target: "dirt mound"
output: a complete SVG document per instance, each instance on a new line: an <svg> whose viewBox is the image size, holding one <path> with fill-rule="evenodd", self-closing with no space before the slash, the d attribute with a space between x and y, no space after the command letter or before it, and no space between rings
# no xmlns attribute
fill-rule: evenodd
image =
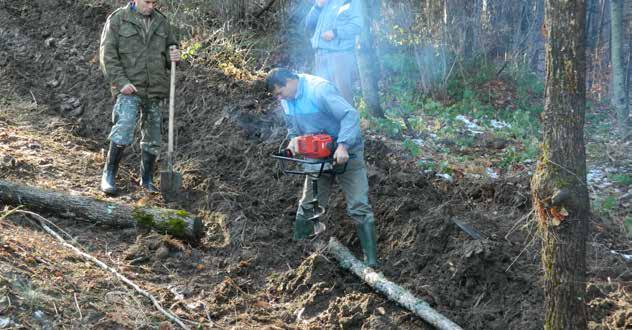
<svg viewBox="0 0 632 330"><path fill-rule="evenodd" d="M292 222L303 179L284 176L270 155L282 144L285 132L276 104L271 103L260 82L235 80L218 70L184 62L179 68L177 100L177 170L184 174L183 198L169 206L187 209L203 217L209 233L200 246L189 246L154 233L91 227L71 219L53 219L89 252L120 270L153 294L181 318L213 327L354 328L430 328L422 321L388 301L339 268L324 251L327 236L300 243L291 241ZM366 149L371 199L377 219L379 257L384 275L429 302L431 306L468 329L541 329L542 301L537 234L529 217L528 177L494 181L460 181L453 185L422 171L401 156L405 153L397 144L377 136L367 136ZM27 2L0 1L0 90L7 98L0 100L0 178L103 198L97 191L112 102L96 60L100 30L111 7L64 0L39 0ZM54 242L25 223L23 229L0 220L3 227L0 248L1 283L0 294L0 323L6 318L14 325L35 325L99 327L157 327L164 318L111 277L70 256ZM590 306L595 328L605 325L629 325L630 314L622 311L620 300L629 297L629 287L604 283L608 277L630 282L628 265L605 245L593 244L589 262L594 283ZM338 190L332 198L325 220L328 229L324 236L335 235L358 256L361 250L353 225L346 215L343 196ZM127 203L166 205L159 197L146 195L137 187L138 151L136 143L124 160L119 181L125 185L121 194L111 199ZM48 298L26 301L23 281ZM482 236L477 240L463 230L463 223ZM57 274L69 284L59 285L50 274Z"/></svg>

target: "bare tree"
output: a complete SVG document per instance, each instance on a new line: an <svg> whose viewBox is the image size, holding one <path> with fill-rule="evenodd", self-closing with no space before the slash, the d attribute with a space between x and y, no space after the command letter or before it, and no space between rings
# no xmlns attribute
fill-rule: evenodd
<svg viewBox="0 0 632 330"><path fill-rule="evenodd" d="M611 18L611 64L612 71L611 75L612 85L612 105L617 113L619 130L622 135L626 134L627 128L626 122L629 112L629 110L625 83L626 73L623 57L623 4L623 0L612 0L610 8Z"/></svg>
<svg viewBox="0 0 632 330"><path fill-rule="evenodd" d="M464 18L462 21L464 25L462 29L463 33L463 49L462 53L465 60L469 60L474 56L477 45L477 36L480 25L480 20L481 0L475 0L473 1L466 1L463 6L464 14Z"/></svg>
<svg viewBox="0 0 632 330"><path fill-rule="evenodd" d="M586 106L585 83L586 60L585 49L585 0L545 0L546 52L545 109L543 115L543 125L542 154L532 180L532 197L543 240L542 255L545 297L544 329L587 329L587 322L585 308L586 264L586 241L588 236L590 208L586 180L586 158L583 132Z"/></svg>
<svg viewBox="0 0 632 330"><path fill-rule="evenodd" d="M362 0L361 4L364 21L363 30L360 37L360 46L357 53L358 69L363 94L367 107L368 113L377 118L384 118L385 116L380 104L378 84L379 78L379 66L375 65L377 58L374 48L374 38L371 30L374 20L375 13L379 11L381 0Z"/></svg>

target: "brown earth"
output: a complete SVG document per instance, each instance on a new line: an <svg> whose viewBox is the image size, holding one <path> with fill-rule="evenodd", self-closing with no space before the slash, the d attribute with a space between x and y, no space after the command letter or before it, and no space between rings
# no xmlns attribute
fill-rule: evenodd
<svg viewBox="0 0 632 330"><path fill-rule="evenodd" d="M197 246L189 246L161 234L134 230L99 227L77 219L48 217L71 236L75 244L123 273L158 298L162 305L183 319L210 328L398 328L429 329L433 327L376 293L351 274L342 270L325 250L327 239L333 234L359 256L360 247L340 193L335 193L326 216L327 232L312 240L298 243L291 240L291 226L302 179L284 176L270 156L282 144L284 129L276 108L258 82L237 80L221 71L190 63L180 64L177 97L177 170L185 175L182 199L166 205L159 196L147 195L138 188L138 143L128 151L118 178L123 190L117 197L104 197L98 189L112 102L96 60L100 29L111 8L104 5L88 6L69 0L37 0L0 2L0 179L29 185L134 204L160 205L186 209L203 217L208 236ZM367 132L367 163L369 167L370 195L378 223L380 271L467 329L538 329L542 327L542 294L538 236L531 213L528 174L491 181L461 179L452 184L420 171L395 141ZM83 327L96 328L170 328L162 315L144 298L134 293L115 277L76 256L27 220L27 216L16 214L0 220L0 323L17 328ZM610 251L632 248L619 231L595 218L589 253L589 310L592 329L632 328L631 279L630 263ZM474 241L450 220L457 218L480 231L486 238Z"/></svg>

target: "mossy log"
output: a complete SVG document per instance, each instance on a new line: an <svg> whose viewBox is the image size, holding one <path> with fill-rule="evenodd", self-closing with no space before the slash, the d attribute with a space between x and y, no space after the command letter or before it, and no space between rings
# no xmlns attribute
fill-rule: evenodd
<svg viewBox="0 0 632 330"><path fill-rule="evenodd" d="M97 200L92 198L48 191L0 180L0 201L6 204L18 206L22 205L29 209L38 211L51 213L63 217L86 221L97 224L118 227L148 227L156 230L190 242L197 242L203 235L203 226L201 220L185 211L162 208L133 206Z"/></svg>
<svg viewBox="0 0 632 330"><path fill-rule="evenodd" d="M406 308L424 320L438 329L455 330L462 330L461 327L432 308L424 301L414 296L411 292L392 282L385 278L383 274L377 272L371 268L366 266L352 255L350 251L336 239L331 237L328 246L328 250L339 261L342 268L349 270L377 291L385 295L388 299L397 303Z"/></svg>

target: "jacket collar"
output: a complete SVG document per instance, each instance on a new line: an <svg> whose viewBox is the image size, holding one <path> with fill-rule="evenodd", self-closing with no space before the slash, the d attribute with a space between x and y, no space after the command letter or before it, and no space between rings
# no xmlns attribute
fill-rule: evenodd
<svg viewBox="0 0 632 330"><path fill-rule="evenodd" d="M304 90L306 85L305 78L304 76L299 74L297 89L297 92L295 96L294 100L297 100L302 97L305 92Z"/></svg>
<svg viewBox="0 0 632 330"><path fill-rule="evenodd" d="M143 27L142 19L144 19L143 15L136 10L133 11L131 4L127 4L125 8L125 13L124 20L129 22L137 26L142 29ZM150 30L148 34L150 36L163 21L162 17L154 12L151 15L152 22Z"/></svg>

